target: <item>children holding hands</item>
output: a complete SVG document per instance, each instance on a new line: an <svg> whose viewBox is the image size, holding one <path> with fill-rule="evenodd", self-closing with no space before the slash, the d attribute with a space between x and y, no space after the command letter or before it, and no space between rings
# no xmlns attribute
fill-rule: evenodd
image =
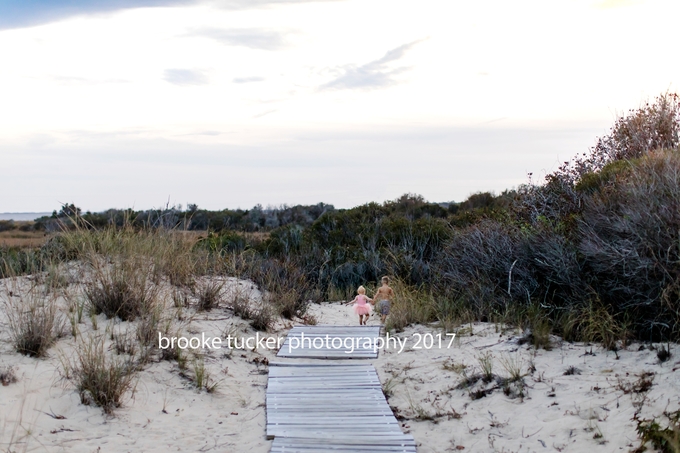
<svg viewBox="0 0 680 453"><path fill-rule="evenodd" d="M394 291L389 285L389 278L385 276L381 280L382 286L376 292L373 299L368 298L365 294L366 290L362 285L357 290L358 295L351 301L347 304L354 304L353 308L355 312L359 317L360 325L366 325L371 312L371 305L375 305L375 301L379 301L376 308L381 317L381 324L384 324L389 313L392 299L394 298Z"/></svg>

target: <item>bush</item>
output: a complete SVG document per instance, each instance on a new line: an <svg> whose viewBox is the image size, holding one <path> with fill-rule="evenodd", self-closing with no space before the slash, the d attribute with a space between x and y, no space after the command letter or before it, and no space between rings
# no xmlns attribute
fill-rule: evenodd
<svg viewBox="0 0 680 453"><path fill-rule="evenodd" d="M677 148L680 143L680 99L677 94L666 93L659 96L651 103L645 103L642 107L630 111L618 119L607 135L598 139L597 145L589 151L566 162L556 171L546 176L546 184L539 186L530 184L520 187L515 207L527 221L534 223L541 217L557 222L582 211L584 201L589 194L587 188L600 185L608 179L606 168L612 165L617 166L616 162L623 162L642 157L655 150Z"/></svg>
<svg viewBox="0 0 680 453"><path fill-rule="evenodd" d="M496 221L486 221L461 231L456 232L441 252L436 264L438 294L453 299L462 298L477 319L489 318L492 313L505 311L511 299L527 304L538 286L526 255L525 236L522 231L510 225L502 224Z"/></svg>
<svg viewBox="0 0 680 453"><path fill-rule="evenodd" d="M580 241L579 250L586 263L585 272L594 277L593 285L602 302L616 313L628 312L634 321L637 333L649 339L665 338L678 333L680 319L677 310L677 301L680 296L680 179L680 156L677 151L656 152L639 160L625 179L618 180L612 187L590 198L585 206L582 220L579 224Z"/></svg>

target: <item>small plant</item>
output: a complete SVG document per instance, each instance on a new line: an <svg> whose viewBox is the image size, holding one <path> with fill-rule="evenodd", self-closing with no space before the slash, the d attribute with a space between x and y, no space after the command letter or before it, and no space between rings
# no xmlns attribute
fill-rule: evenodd
<svg viewBox="0 0 680 453"><path fill-rule="evenodd" d="M232 295L229 305L235 315L240 317L245 320L251 319L253 315L253 310L251 306L250 298L242 292L237 290Z"/></svg>
<svg viewBox="0 0 680 453"><path fill-rule="evenodd" d="M397 383L394 377L391 377L385 381L382 385L382 389L386 399L388 399L392 397L394 393L394 387L395 389Z"/></svg>
<svg viewBox="0 0 680 453"><path fill-rule="evenodd" d="M514 357L507 355L501 357L500 360L501 365L504 369L508 375L507 381L512 382L519 382L524 378L525 374L522 373L523 362L521 358L516 356Z"/></svg>
<svg viewBox="0 0 680 453"><path fill-rule="evenodd" d="M13 383L17 382L16 372L14 368L9 366L2 366L0 369L0 384L3 386L7 386Z"/></svg>
<svg viewBox="0 0 680 453"><path fill-rule="evenodd" d="M205 389L207 393L214 393L217 389L219 382L212 381L209 372L206 370L204 361L202 358L194 361L194 383L196 387L199 391Z"/></svg>
<svg viewBox="0 0 680 453"><path fill-rule="evenodd" d="M279 313L283 318L291 320L292 319L299 314L298 307L298 302L299 296L295 290L291 290L280 294L273 295L271 298L277 308Z"/></svg>
<svg viewBox="0 0 680 453"><path fill-rule="evenodd" d="M579 375L581 374L581 370L578 368L572 365L567 368L563 374L564 375L566 376L571 375Z"/></svg>
<svg viewBox="0 0 680 453"><path fill-rule="evenodd" d="M221 292L224 285L224 282L211 279L202 285L198 290L196 295L198 299L197 309L200 311L209 311L214 308L218 307L221 299Z"/></svg>
<svg viewBox="0 0 680 453"><path fill-rule="evenodd" d="M306 314L301 318L303 323L306 325L317 325L318 323L318 321L316 317L310 314Z"/></svg>
<svg viewBox="0 0 680 453"><path fill-rule="evenodd" d="M137 341L130 337L127 333L121 333L113 336L114 349L118 355L127 354L134 357L137 352Z"/></svg>
<svg viewBox="0 0 680 453"><path fill-rule="evenodd" d="M670 344L665 347L662 345L657 351L657 357L660 363L663 363L670 359L672 355L670 351Z"/></svg>
<svg viewBox="0 0 680 453"><path fill-rule="evenodd" d="M176 350L175 357L176 362L177 360L178 367L183 373L187 368L188 358L187 354L180 349L178 347Z"/></svg>
<svg viewBox="0 0 680 453"><path fill-rule="evenodd" d="M652 372L644 372L639 375L637 380L632 382L625 381L620 378L617 387L617 389L621 391L625 394L643 394L648 392L652 388L655 374Z"/></svg>
<svg viewBox="0 0 680 453"><path fill-rule="evenodd" d="M477 358L481 369L482 377L483 382L487 383L491 382L494 378L493 369L493 357L490 353L486 353L481 355Z"/></svg>
<svg viewBox="0 0 680 453"><path fill-rule="evenodd" d="M47 271L44 277L44 281L45 287L47 291L56 290L66 288L69 284L68 278L61 272L59 266L53 264L47 266Z"/></svg>
<svg viewBox="0 0 680 453"><path fill-rule="evenodd" d="M82 317L85 305L81 299L77 297L74 297L68 294L67 298L68 304L68 312L73 313L76 317L76 323L82 322Z"/></svg>
<svg viewBox="0 0 680 453"><path fill-rule="evenodd" d="M552 344L550 340L551 327L549 319L541 318L534 321L532 333L533 335L532 342L533 346L537 349L542 348L548 351L552 349Z"/></svg>
<svg viewBox="0 0 680 453"><path fill-rule="evenodd" d="M452 371L458 374L462 374L466 369L467 367L468 366L462 363L457 363L450 359L448 359L442 364L442 368L447 371Z"/></svg>
<svg viewBox="0 0 680 453"><path fill-rule="evenodd" d="M111 263L104 262L100 256L90 258L92 270L90 279L86 283L85 292L88 301L96 314L104 313L108 319L117 317L124 321L131 321L142 315L149 313L157 304L158 287L151 284L151 275L148 264L144 261L143 256L135 257L118 256L113 258Z"/></svg>
<svg viewBox="0 0 680 453"><path fill-rule="evenodd" d="M526 386L524 380L525 374L522 373L523 361L517 356L514 357L507 355L501 357L500 360L502 366L508 375L508 377L502 380L503 391L505 395L511 398L517 398L524 399L526 392Z"/></svg>
<svg viewBox="0 0 680 453"><path fill-rule="evenodd" d="M193 365L194 373L194 382L196 386L199 390L203 388L206 382L209 377L209 373L206 371L204 361L202 360L195 360Z"/></svg>
<svg viewBox="0 0 680 453"><path fill-rule="evenodd" d="M137 322L135 336L141 347L147 348L155 344L158 340L159 327L161 320L161 311L159 306L158 308L140 318Z"/></svg>
<svg viewBox="0 0 680 453"><path fill-rule="evenodd" d="M172 293L173 306L178 309L188 307L189 303L188 297L186 292L180 289L175 289Z"/></svg>
<svg viewBox="0 0 680 453"><path fill-rule="evenodd" d="M74 380L80 396L81 403L87 405L94 404L102 408L106 414L110 414L117 408L121 407L123 396L135 387L135 379L134 374L135 366L131 358L126 359L107 356L102 337L92 337L77 346L75 363L67 362L64 366L64 374Z"/></svg>
<svg viewBox="0 0 680 453"><path fill-rule="evenodd" d="M414 420L423 421L434 421L435 417L419 404L414 403L410 393L407 388L407 397L411 411Z"/></svg>
<svg viewBox="0 0 680 453"><path fill-rule="evenodd" d="M528 327L523 337L518 340L518 344L523 345L521 344L529 343L536 349L542 348L546 350L552 350L552 344L550 340L550 336L552 328L550 321L537 307L530 307L528 310L526 323Z"/></svg>
<svg viewBox="0 0 680 453"><path fill-rule="evenodd" d="M592 419L589 419L587 424L584 430L587 432L593 432L593 439L597 441L598 444L603 445L607 443L602 432L597 423L594 423Z"/></svg>
<svg viewBox="0 0 680 453"><path fill-rule="evenodd" d="M254 310L251 314L251 326L256 330L262 331L266 331L270 330L273 325L275 321L275 312L272 306L263 302L258 309Z"/></svg>
<svg viewBox="0 0 680 453"><path fill-rule="evenodd" d="M44 295L43 291L36 287L32 287L24 292L17 290L11 292L18 295L18 297L9 296L5 300L6 311L8 318L10 336L16 352L35 357L41 357L45 355L47 350L64 332L64 321L58 311L54 298L49 295Z"/></svg>
<svg viewBox="0 0 680 453"><path fill-rule="evenodd" d="M650 442L654 448L664 453L680 453L680 411L670 413L665 411L664 415L667 420L667 428L662 428L660 423L656 420L635 419L637 423L637 433L641 440L641 446L634 452L639 452L646 451L645 445Z"/></svg>

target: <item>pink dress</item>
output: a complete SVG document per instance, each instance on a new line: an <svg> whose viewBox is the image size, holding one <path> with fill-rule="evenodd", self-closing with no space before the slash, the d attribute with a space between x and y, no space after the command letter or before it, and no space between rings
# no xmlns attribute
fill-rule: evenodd
<svg viewBox="0 0 680 453"><path fill-rule="evenodd" d="M367 297L364 295L357 295L357 302L353 306L354 311L358 315L366 315L370 314L371 310L370 306L367 302Z"/></svg>

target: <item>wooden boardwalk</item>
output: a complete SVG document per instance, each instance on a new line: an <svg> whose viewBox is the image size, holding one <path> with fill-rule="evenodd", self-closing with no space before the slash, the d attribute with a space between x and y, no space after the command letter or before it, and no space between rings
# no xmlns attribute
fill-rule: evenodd
<svg viewBox="0 0 680 453"><path fill-rule="evenodd" d="M271 449L271 453L367 453L371 452L388 453L416 453L416 448L413 436L402 433L400 426L386 400L375 368L370 364L355 362L317 361L312 363L270 363L266 396L267 436L274 439ZM379 335L379 327L320 326L305 327L291 329L293 335L335 336L362 337ZM287 357L321 358L336 357L335 351L311 349L299 348L297 355L287 355ZM340 358L368 358L378 356L372 349L363 348L350 354L336 355Z"/></svg>
<svg viewBox="0 0 680 453"><path fill-rule="evenodd" d="M380 334L380 326L300 326L291 328L284 343L278 352L276 357L335 359L377 358L378 354L373 345Z"/></svg>

